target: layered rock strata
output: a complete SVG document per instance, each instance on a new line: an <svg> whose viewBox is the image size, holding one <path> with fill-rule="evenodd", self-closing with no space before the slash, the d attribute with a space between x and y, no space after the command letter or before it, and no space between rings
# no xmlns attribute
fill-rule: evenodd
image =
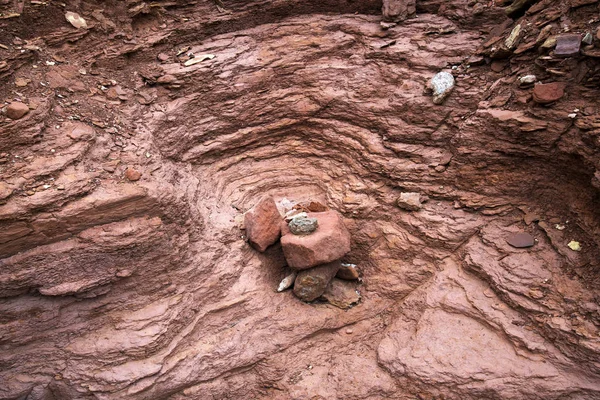
<svg viewBox="0 0 600 400"><path fill-rule="evenodd" d="M381 2L313 1L72 1L58 2L1 2L0 92L3 102L0 124L0 399L203 399L207 398L254 399L597 399L600 394L599 220L600 160L598 92L598 1L514 1L507 18L504 2L419 0L416 16L382 30ZM306 304L274 290L287 272L282 251L275 244L262 253L249 248L239 230L242 213L265 195L320 202L340 212L351 236L350 251L343 259L362 268L361 304L344 310L326 303ZM426 85L439 71L451 71L456 86L441 105L435 105ZM535 85L522 86L519 78L534 74L540 84L564 84L562 96L544 105L533 100ZM574 56L556 56L556 41L567 25L570 33L593 36ZM400 193L419 193L430 198L415 211L398 208ZM521 231L534 237L534 247L514 248L506 240ZM6 114L9 104L18 100L30 110L17 120ZM75 28L64 17L74 11L86 21L87 28ZM124 176L129 167L141 173L139 181ZM334 278L330 290L344 288ZM579 252L567 245L579 242Z"/></svg>

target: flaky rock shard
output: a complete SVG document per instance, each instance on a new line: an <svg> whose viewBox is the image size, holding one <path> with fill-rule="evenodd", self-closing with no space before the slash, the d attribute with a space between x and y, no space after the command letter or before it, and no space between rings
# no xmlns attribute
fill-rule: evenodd
<svg viewBox="0 0 600 400"><path fill-rule="evenodd" d="M523 15L527 10L529 8L539 0L516 0L508 7L505 10L506 15L511 18L515 19Z"/></svg>

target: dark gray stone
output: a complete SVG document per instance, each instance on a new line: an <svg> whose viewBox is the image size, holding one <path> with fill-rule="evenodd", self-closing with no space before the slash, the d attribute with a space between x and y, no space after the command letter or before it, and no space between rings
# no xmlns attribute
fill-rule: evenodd
<svg viewBox="0 0 600 400"><path fill-rule="evenodd" d="M288 225L291 233L298 235L306 235L310 234L316 230L318 226L318 222L317 218L312 218L305 216L296 216L290 221Z"/></svg>

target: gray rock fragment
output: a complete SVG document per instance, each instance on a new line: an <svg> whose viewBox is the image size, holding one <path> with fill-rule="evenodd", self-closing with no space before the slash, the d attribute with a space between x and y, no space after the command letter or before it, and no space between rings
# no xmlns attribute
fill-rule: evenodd
<svg viewBox="0 0 600 400"><path fill-rule="evenodd" d="M315 231L318 226L318 222L317 218L311 218L305 215L300 215L296 216L290 221L288 225L292 234L299 235L307 235Z"/></svg>
<svg viewBox="0 0 600 400"><path fill-rule="evenodd" d="M565 34L557 37L556 41L555 56L568 57L574 56L579 54L581 45L582 39L581 35L577 34Z"/></svg>
<svg viewBox="0 0 600 400"><path fill-rule="evenodd" d="M443 103L453 90L455 86L455 80L452 74L445 71L443 71L438 73L431 79L430 84L430 88L433 92L433 103L438 105Z"/></svg>

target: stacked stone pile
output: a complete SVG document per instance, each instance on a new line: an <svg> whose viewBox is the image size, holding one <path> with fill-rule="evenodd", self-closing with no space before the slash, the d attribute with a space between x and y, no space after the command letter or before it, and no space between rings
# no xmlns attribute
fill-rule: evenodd
<svg viewBox="0 0 600 400"><path fill-rule="evenodd" d="M341 259L350 252L351 237L350 233L344 224L342 216L336 211L330 210L316 202L310 202L308 207L299 206L287 213L286 218L282 217L273 198L265 197L246 213L244 218L247 240L254 249L263 252L280 239L281 247L288 265L293 270L279 285L278 291L283 291L293 286L293 292L299 299L308 302L323 298L333 304L345 309L359 300L355 287L336 282L336 277L347 281L358 280L359 276L356 265L342 263ZM318 209L318 212L304 212L304 210Z"/></svg>

